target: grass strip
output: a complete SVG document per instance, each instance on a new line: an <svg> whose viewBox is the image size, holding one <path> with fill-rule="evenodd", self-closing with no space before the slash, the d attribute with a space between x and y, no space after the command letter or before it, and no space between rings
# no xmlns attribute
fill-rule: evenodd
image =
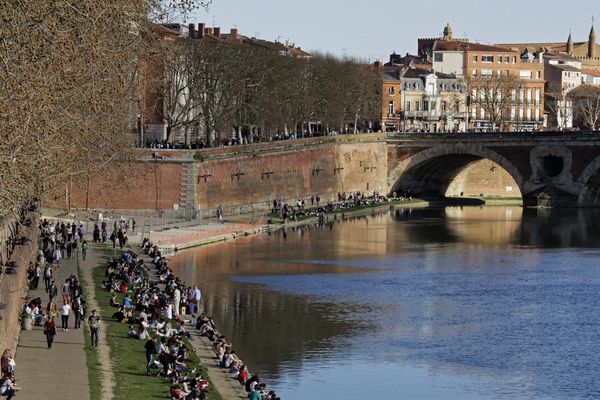
<svg viewBox="0 0 600 400"><path fill-rule="evenodd" d="M170 379L146 375L146 363L144 346L145 341L127 337L129 324L112 321L111 317L115 310L110 304L111 293L101 288L102 282L105 278L105 261L115 256L120 257L123 251L117 249L116 253L112 248L102 248L100 262L94 267L92 275L96 290L96 295L99 306L99 313L106 326L106 333L114 368L116 378L115 399L137 400L169 397ZM196 367L203 377L209 381L210 391L207 396L209 400L221 400L208 376L206 369L199 364L199 359L195 353L191 352L188 361L188 366ZM192 345L185 339L186 346L192 350ZM116 300L121 301L122 297Z"/></svg>

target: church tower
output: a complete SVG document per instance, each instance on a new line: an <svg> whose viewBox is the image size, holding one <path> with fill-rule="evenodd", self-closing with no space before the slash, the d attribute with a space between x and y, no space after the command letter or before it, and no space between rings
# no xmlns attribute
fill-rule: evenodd
<svg viewBox="0 0 600 400"><path fill-rule="evenodd" d="M443 39L446 40L450 41L453 40L453 31L449 23L448 22L443 32Z"/></svg>
<svg viewBox="0 0 600 400"><path fill-rule="evenodd" d="M573 53L574 47L574 45L571 32L570 31L568 38L566 46L566 52L570 57Z"/></svg>
<svg viewBox="0 0 600 400"><path fill-rule="evenodd" d="M596 35L595 30L593 24L592 26L589 37L588 48L588 57L591 58L595 58L596 56Z"/></svg>

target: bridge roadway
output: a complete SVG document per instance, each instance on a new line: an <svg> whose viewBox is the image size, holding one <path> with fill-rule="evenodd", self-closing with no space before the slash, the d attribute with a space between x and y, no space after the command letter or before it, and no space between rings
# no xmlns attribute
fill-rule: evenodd
<svg viewBox="0 0 600 400"><path fill-rule="evenodd" d="M525 204L538 204L538 198L546 199L546 204L558 206L600 206L600 132L536 132L532 133L470 133L448 134L388 134L386 138L388 150L388 186L391 191L404 189L420 195L443 196L450 183L466 166L477 160L488 159L498 164L512 176L521 190Z"/></svg>

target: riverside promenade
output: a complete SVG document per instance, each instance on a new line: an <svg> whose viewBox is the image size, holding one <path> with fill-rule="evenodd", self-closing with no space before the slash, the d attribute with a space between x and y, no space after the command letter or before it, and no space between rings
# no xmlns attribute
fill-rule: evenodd
<svg viewBox="0 0 600 400"><path fill-rule="evenodd" d="M56 315L57 333L52 348L48 349L42 326L33 326L33 330L21 330L16 352L16 367L17 385L21 387L16 396L19 400L57 399L66 400L90 400L88 373L84 348L84 329L73 329L75 317L71 314L69 318L69 331L64 333L60 327L60 315ZM77 259L61 259L59 271L55 274L54 278L58 287L72 274L77 275ZM44 310L48 302L48 295L45 291L42 280L37 289L28 291L27 300L40 297ZM58 295L57 307L62 306L62 301ZM82 325L87 321L82 321Z"/></svg>

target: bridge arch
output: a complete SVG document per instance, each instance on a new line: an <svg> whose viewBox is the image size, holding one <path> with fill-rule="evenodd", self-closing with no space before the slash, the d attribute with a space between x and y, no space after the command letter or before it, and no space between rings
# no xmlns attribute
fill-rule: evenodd
<svg viewBox="0 0 600 400"><path fill-rule="evenodd" d="M581 174L577 181L581 188L578 198L578 206L597 206L600 202L600 156L599 156L589 163Z"/></svg>
<svg viewBox="0 0 600 400"><path fill-rule="evenodd" d="M401 161L388 175L388 187L390 193L400 190L410 190L413 194L428 196L444 196L449 186L461 171L474 162L486 159L492 161L500 166L513 178L522 194L524 194L524 179L515 165L499 154L483 146L473 144L457 143L450 145L446 144L432 147L419 152Z"/></svg>

